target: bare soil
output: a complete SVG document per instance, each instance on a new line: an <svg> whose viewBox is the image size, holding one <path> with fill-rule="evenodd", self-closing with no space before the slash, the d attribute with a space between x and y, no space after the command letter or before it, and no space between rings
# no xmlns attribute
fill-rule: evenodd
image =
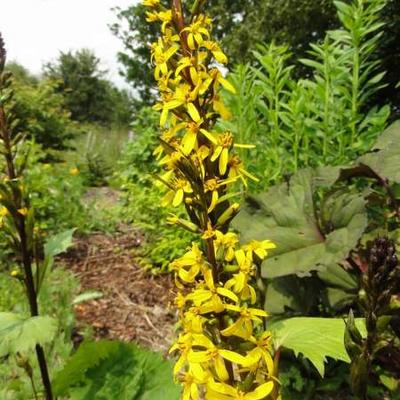
<svg viewBox="0 0 400 400"><path fill-rule="evenodd" d="M64 263L79 279L82 293L88 291L99 291L103 294L101 298L76 305L75 309L77 321L77 332L81 331L88 325L93 328L93 334L96 339L104 338L128 341L134 341L154 350L165 352L169 348L172 341L173 329L176 319L175 312L169 307L173 297L172 289L174 285L170 275L160 275L156 276L145 270L135 260L134 254L136 248L141 245L143 239L138 232L130 228L124 226L111 235L97 233L84 237L76 238L74 245L68 253L63 258Z"/></svg>

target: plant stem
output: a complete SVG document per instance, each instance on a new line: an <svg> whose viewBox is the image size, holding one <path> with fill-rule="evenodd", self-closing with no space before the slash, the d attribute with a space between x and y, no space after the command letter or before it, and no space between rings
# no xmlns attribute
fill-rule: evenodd
<svg viewBox="0 0 400 400"><path fill-rule="evenodd" d="M25 275L24 279L28 301L29 302L31 317L39 316L38 308L37 297L32 269L32 257L28 245L26 230L25 220L22 214L13 215L14 223L20 239L20 252ZM12 148L11 132L8 126L7 119L4 107L0 107L0 134L3 141L4 149L4 156L7 168L7 176L10 181L17 179L16 169L14 163ZM53 398L48 369L43 348L37 344L35 349L40 370L43 384L45 391L46 400L52 400ZM16 210L22 208L22 200L21 195L17 189L13 189L12 192L14 206Z"/></svg>

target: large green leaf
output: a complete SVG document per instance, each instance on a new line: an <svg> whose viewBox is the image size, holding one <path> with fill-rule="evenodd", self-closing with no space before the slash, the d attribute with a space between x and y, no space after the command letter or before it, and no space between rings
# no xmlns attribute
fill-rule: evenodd
<svg viewBox="0 0 400 400"><path fill-rule="evenodd" d="M343 178L346 178L360 176L366 176L384 179L388 179L389 181L399 183L400 181L400 121L397 121L384 131L378 138L375 144L370 152L358 158L352 167L344 169L341 174Z"/></svg>
<svg viewBox="0 0 400 400"><path fill-rule="evenodd" d="M349 363L350 361L344 345L344 339L345 323L343 319L298 317L272 322L269 327L273 334L275 349L282 347L293 350L296 356L300 354L309 359L322 377L324 374L324 364L328 357ZM365 336L366 332L365 324L363 319L357 319L356 324L362 335Z"/></svg>
<svg viewBox="0 0 400 400"><path fill-rule="evenodd" d="M55 319L46 316L26 317L18 314L5 312L0 312L0 357L1 357L10 353L23 353L33 350L37 344L44 345L52 341L57 330L57 323Z"/></svg>
<svg viewBox="0 0 400 400"><path fill-rule="evenodd" d="M253 239L271 239L276 245L276 249L272 250L269 257L262 263L262 277L267 278L272 278L295 274L302 276L312 271L323 271L330 265L341 262L356 245L364 231L367 223L367 217L365 207L365 201L361 195L338 192L326 197L322 211L318 213L314 195L319 187L332 185L338 179L340 168L328 168L310 169L302 170L292 177L290 182L273 187L267 192L248 199L244 207L234 221L234 227L238 229L244 242Z"/></svg>
<svg viewBox="0 0 400 400"><path fill-rule="evenodd" d="M101 342L83 343L78 350L67 363L63 370L58 373L53 382L54 390L57 396L64 396L68 395L71 400L106 400L110 399L133 400L159 400L168 398L174 400L179 398L180 390L179 386L175 385L172 378L172 363L162 359L161 355L139 347L135 345L120 342L100 341Z"/></svg>

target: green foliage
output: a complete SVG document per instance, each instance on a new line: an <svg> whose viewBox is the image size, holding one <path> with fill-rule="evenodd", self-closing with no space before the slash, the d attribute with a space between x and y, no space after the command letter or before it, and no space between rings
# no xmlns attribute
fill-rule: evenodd
<svg viewBox="0 0 400 400"><path fill-rule="evenodd" d="M119 163L117 177L124 192L123 199L124 203L123 210L124 219L143 229L146 237L146 241L140 251L140 255L143 266L163 271L167 270L170 261L181 255L192 239L192 235L185 231L178 232L175 228L168 225L165 221L171 212L176 212L176 209L163 207L159 202L162 195L161 189L155 185L156 181L154 175L160 170L153 155L153 151L157 145L158 119L157 115L151 108L142 108L132 125L133 139L127 143Z"/></svg>
<svg viewBox="0 0 400 400"><path fill-rule="evenodd" d="M180 388L173 383L172 376L172 363L163 360L160 355L141 348L133 344L127 344L119 342L101 341L99 342L84 342L70 359L65 366L54 378L54 388L56 395L62 396L69 395L71 399L91 399L104 400L112 398L137 400L178 399Z"/></svg>
<svg viewBox="0 0 400 400"><path fill-rule="evenodd" d="M334 312L353 302L358 291L358 278L363 266L356 255L362 250L362 244L371 236L377 235L376 228L386 228L395 239L398 237L398 225L399 205L393 191L399 181L400 152L398 148L400 125L395 123L382 133L373 147L373 151L361 157L348 167L330 167L302 170L293 176L288 183L273 186L267 193L249 197L244 208L234 220L234 226L240 231L242 240L246 241L249 237L259 239L270 239L277 244L277 248L272 250L269 257L262 263L261 276L267 280L266 299L266 307L270 312L279 314L288 311L313 314L321 311L320 307L327 312Z"/></svg>
<svg viewBox="0 0 400 400"><path fill-rule="evenodd" d="M339 27L340 22L336 14L336 9L332 0L249 0L245 2L238 0L215 0L207 4L207 10L213 18L215 37L222 42L222 47L226 52L232 65L249 62L257 44L262 42L267 43L272 41L287 44L295 61L305 56L309 43L323 41L327 30ZM117 20L110 28L122 42L124 50L118 54L126 79L138 93L140 100L148 104L155 98L151 87L155 87L149 62L150 54L147 44L155 41L157 33L154 29L154 25L145 23L145 8L140 3L124 9L115 8ZM388 73L387 77L388 87L369 100L369 104L393 104L395 113L399 112L399 95L394 86L398 83L397 67L400 57L400 25L399 21L400 5L396 0L386 0L386 6L380 13L381 20L386 24L383 36L379 43L376 58L382 60ZM310 73L297 61L295 73L297 78L306 78ZM368 0L357 3L369 5L375 2Z"/></svg>
<svg viewBox="0 0 400 400"><path fill-rule="evenodd" d="M52 151L66 150L69 146L69 142L79 131L77 126L70 118L70 114L66 107L63 96L57 93L55 84L49 80L33 81L27 78L23 77L19 74L14 80L13 86L14 92L14 112L18 119L15 126L16 131L22 132L42 146L49 154L45 157L58 157L59 153L52 153Z"/></svg>
<svg viewBox="0 0 400 400"><path fill-rule="evenodd" d="M52 236L45 242L44 249L45 257L50 257L54 258L54 256L58 255L66 251L72 244L72 237L75 229L71 229Z"/></svg>
<svg viewBox="0 0 400 400"><path fill-rule="evenodd" d="M326 356L349 363L350 359L346 351L343 340L345 329L345 323L343 319L327 318L311 318L299 317L273 322L269 325L269 329L273 332L274 341L274 345L277 349L282 347L293 350L297 356L300 353L311 361L322 377L324 376L324 362L327 362ZM366 335L365 322L361 319L357 319L357 326L362 332L364 336Z"/></svg>
<svg viewBox="0 0 400 400"><path fill-rule="evenodd" d="M46 345L48 359L51 371L55 371L61 367L71 352L72 348L71 337L75 322L74 313L72 307L72 302L78 291L78 282L72 273L58 266L58 267L50 271L42 287L39 298L39 307L43 314L50 316L50 320L55 322L56 330L53 334L54 339L51 344ZM35 357L35 352L31 350L20 355L22 357L11 355L0 363L0 398L7 400L25 400L33 397L30 380L20 365L23 360L29 363L33 369L33 375L36 382L41 381ZM0 311L6 310L21 315L26 315L29 311L25 298L24 289L18 279L13 278L8 274L0 272ZM37 334L41 337L47 337L52 333L41 329ZM31 335L27 339L27 344L32 342Z"/></svg>
<svg viewBox="0 0 400 400"><path fill-rule="evenodd" d="M241 230L241 240L248 242L250 237L261 240L265 235L277 245L276 249L271 250L271 256L263 262L261 271L263 278L273 278L293 274L302 275L314 270L323 270L328 266L342 261L357 244L367 225L367 215L364 198L359 194L355 194L338 191L326 195L321 202L315 195L318 188L324 185L330 186L336 181L331 177L338 177L338 169L326 167L315 170L302 170L295 174L289 182L272 187L268 192L248 199L247 207L243 209L235 220L235 225Z"/></svg>
<svg viewBox="0 0 400 400"><path fill-rule="evenodd" d="M10 354L25 353L34 350L37 344L44 345L52 341L57 330L57 324L55 320L46 316L28 317L13 313L1 312L0 315L0 357Z"/></svg>
<svg viewBox="0 0 400 400"><path fill-rule="evenodd" d="M35 148L32 153L27 176L27 182L31 189L31 201L34 208L37 222L40 229L46 232L54 233L77 227L81 230L86 229L87 220L85 207L82 203L82 198L85 188L80 175L75 175L71 174L70 167L63 163L57 164L44 164L38 161L40 157L40 151L35 155Z"/></svg>
<svg viewBox="0 0 400 400"><path fill-rule="evenodd" d="M254 54L258 64L256 68L242 67L236 70L231 79L241 99L227 93L226 98L234 118L223 126L233 131L242 141L257 144L256 149L244 156L246 164L252 166L249 170L263 179L259 189L280 180L287 174L295 172L300 168L327 164L340 165L369 150L378 133L383 130L390 113L388 106L368 108L370 99L383 87L384 73L380 72L381 62L375 58L384 25L378 21L385 0L375 0L366 2L354 2L349 5L336 2L339 17L343 24L342 28L327 32L324 42L311 45L310 58L299 60L309 68L307 78L296 80L294 76L294 65L289 62L291 54L287 46L279 46L273 43L259 47ZM249 104L256 112L244 113L244 104Z"/></svg>
<svg viewBox="0 0 400 400"><path fill-rule="evenodd" d="M83 49L75 52L61 52L57 60L53 63L47 63L44 68L45 76L53 80L56 87L65 100L66 106L70 111L73 119L82 122L96 122L108 125L127 125L130 119L130 99L127 92L118 90L112 83L105 78L106 71L101 70L100 63L100 59L91 51L87 49Z"/></svg>

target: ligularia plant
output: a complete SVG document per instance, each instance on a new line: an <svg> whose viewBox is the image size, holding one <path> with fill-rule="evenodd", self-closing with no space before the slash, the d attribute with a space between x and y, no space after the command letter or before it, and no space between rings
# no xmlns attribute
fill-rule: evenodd
<svg viewBox="0 0 400 400"><path fill-rule="evenodd" d="M246 245L240 245L238 236L229 230L229 223L238 211L239 204L229 202L236 194L228 190L240 179L245 185L247 178L254 179L245 169L234 150L238 147L248 148L253 146L235 144L232 132L217 133L214 127L219 117L229 119L229 111L224 107L219 92L222 87L234 93L234 89L216 66L227 63L227 58L218 44L211 39L211 19L200 11L202 1L195 1L190 14L186 15L181 0L173 0L170 9L163 8L159 0L144 0L143 5L148 6L147 21L161 23L161 37L151 46L152 60L155 66L154 74L160 94L160 100L154 107L161 112L160 122L162 133L156 153L165 171L158 179L168 187L163 202L175 206L184 205L190 220L171 215L170 222L199 235L199 242L194 242L186 254L171 263L178 291L175 301L180 317L180 335L170 351L179 353L173 373L183 386L182 399L244 400L279 399L279 385L275 375L270 332L265 330L266 311L257 308L257 293L255 287L257 264L265 258L268 250L275 246L269 241L252 241Z"/></svg>

